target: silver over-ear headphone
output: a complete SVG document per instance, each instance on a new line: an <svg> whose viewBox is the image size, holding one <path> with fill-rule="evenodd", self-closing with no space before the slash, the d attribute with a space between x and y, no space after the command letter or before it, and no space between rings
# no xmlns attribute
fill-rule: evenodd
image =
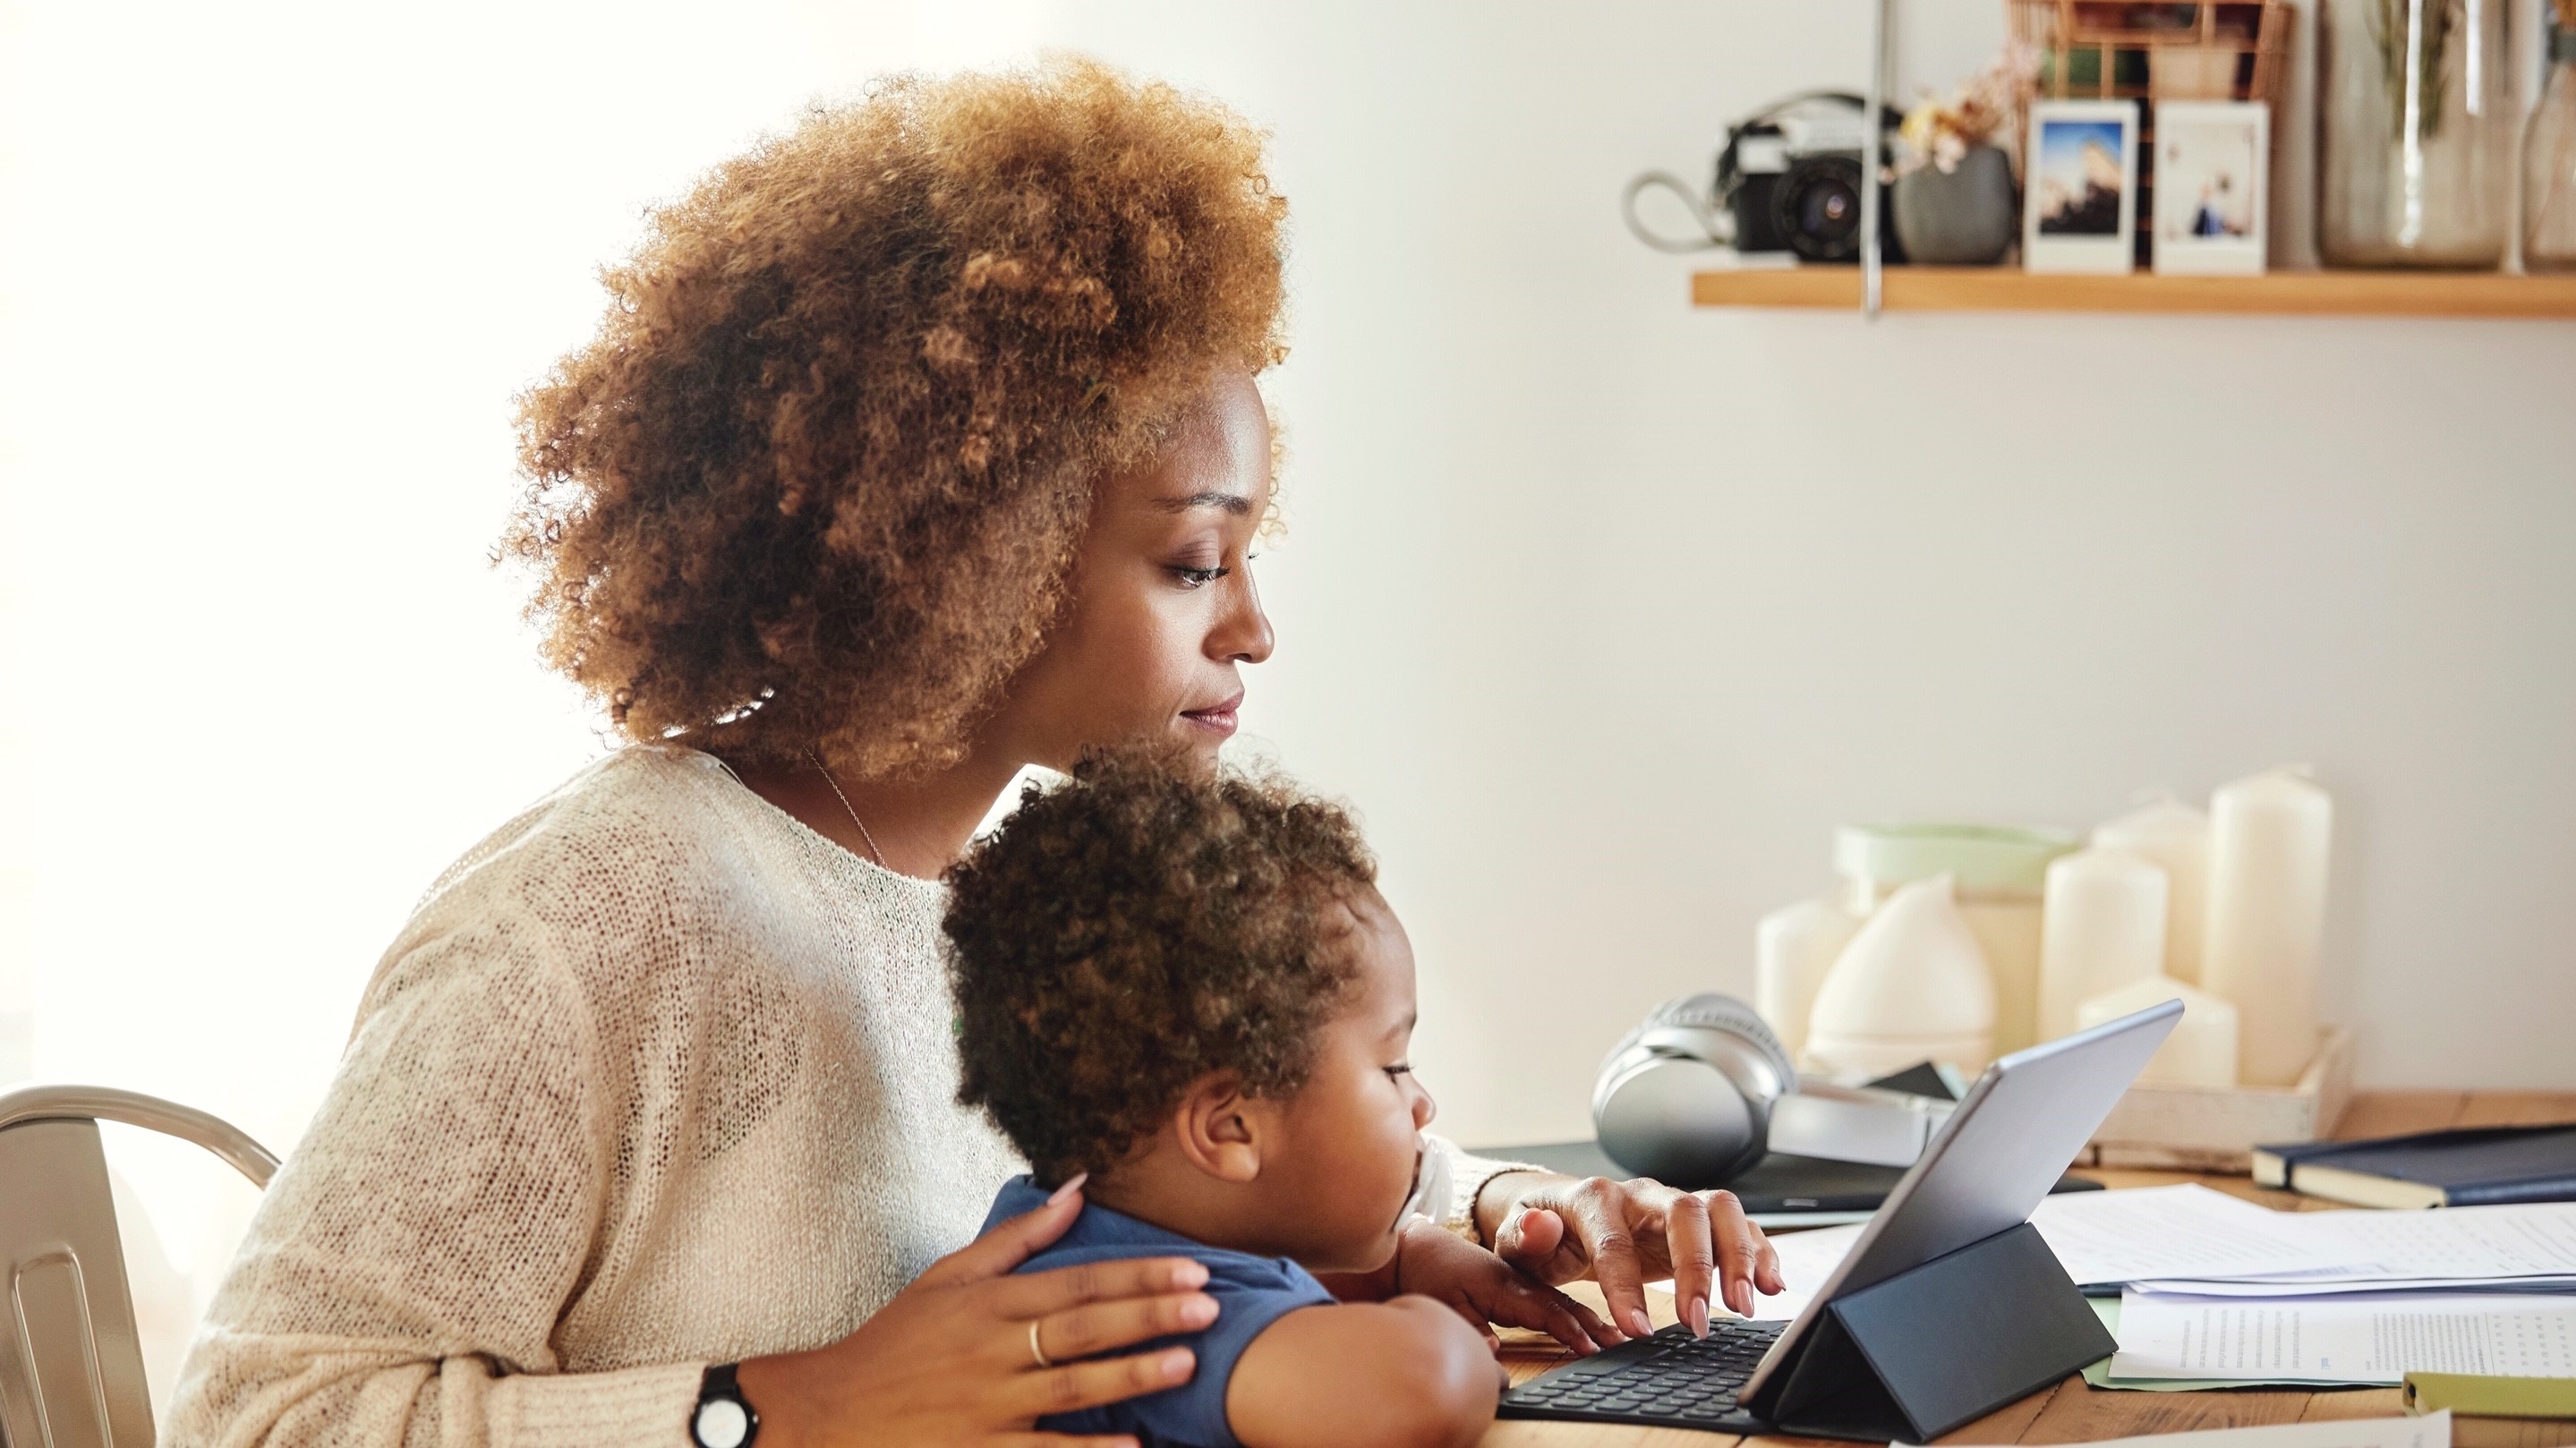
<svg viewBox="0 0 2576 1448"><path fill-rule="evenodd" d="M1591 1104L1599 1143L1612 1159L1633 1172L1674 1184L1728 1181L1765 1155L1774 1103L1798 1089L1795 1067L1775 1035L1751 1008L1730 996L1707 992L1663 1003L1621 1040L1601 1068Z"/></svg>
<svg viewBox="0 0 2576 1448"><path fill-rule="evenodd" d="M1800 1081L1791 1058L1759 1014L1740 1000L1713 991L1667 1001L1622 1039L1600 1068L1591 1106L1602 1151L1629 1171L1690 1190L1723 1185L1772 1152L1894 1166L1910 1165L1949 1115L1951 1103L1889 1091Z"/></svg>

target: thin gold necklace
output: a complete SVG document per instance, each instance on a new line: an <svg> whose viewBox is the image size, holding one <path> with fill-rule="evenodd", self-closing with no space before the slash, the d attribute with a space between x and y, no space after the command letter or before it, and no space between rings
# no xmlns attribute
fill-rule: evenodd
<svg viewBox="0 0 2576 1448"><path fill-rule="evenodd" d="M811 747L806 752L809 760L822 775L858 829L874 860L882 868L889 868L881 851L834 776Z"/></svg>

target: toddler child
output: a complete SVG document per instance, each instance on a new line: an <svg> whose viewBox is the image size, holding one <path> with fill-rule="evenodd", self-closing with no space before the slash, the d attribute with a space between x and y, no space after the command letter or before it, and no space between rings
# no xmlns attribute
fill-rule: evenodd
<svg viewBox="0 0 2576 1448"><path fill-rule="evenodd" d="M961 1031L962 1102L983 1107L1033 1167L1001 1190L987 1224L1039 1207L1055 1185L1087 1180L1086 1208L1065 1235L1021 1265L1024 1272L1133 1256L1187 1256L1209 1270L1199 1330L1171 1339L1195 1351L1195 1375L1182 1386L1119 1404L1040 1419L1040 1428L1200 1447L1473 1443L1492 1419L1499 1380L1485 1319L1546 1329L1584 1353L1620 1338L1588 1311L1406 1209L1424 1173L1422 1131L1435 1108L1406 1061L1416 1012L1413 961L1404 933L1374 885L1374 865L1347 813L1282 781L1230 773L1211 778L1145 755L1092 758L1059 788L1029 790L1017 811L952 870L948 929Z"/></svg>

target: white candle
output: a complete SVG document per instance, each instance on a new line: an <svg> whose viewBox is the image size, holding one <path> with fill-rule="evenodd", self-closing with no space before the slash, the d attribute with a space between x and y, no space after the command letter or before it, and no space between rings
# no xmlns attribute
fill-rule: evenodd
<svg viewBox="0 0 2576 1448"><path fill-rule="evenodd" d="M2089 849L2058 858L2047 871L2043 910L2039 1022L2040 1039L2054 1039L2076 1029L2077 1010L2083 1001L2118 986L2159 974L2164 960L2167 889L2164 872L2141 858L2117 850Z"/></svg>
<svg viewBox="0 0 2576 1448"><path fill-rule="evenodd" d="M2230 784L2213 794L2207 928L2202 986L2234 1003L2240 1014L2239 1080L2251 1086L2285 1086L2297 1082L2318 1044L2317 973L2324 923L2332 815L2331 796L2299 771L2284 768Z"/></svg>
<svg viewBox="0 0 2576 1448"><path fill-rule="evenodd" d="M2209 824L2207 814L2168 796L2103 824L2092 833L2094 847L2121 850L2146 860L2164 870L2168 884L2164 973L2186 983L2199 983L2204 936Z"/></svg>
<svg viewBox="0 0 2576 1448"><path fill-rule="evenodd" d="M1793 1059L1804 1048L1812 1005L1828 971L1859 928L1859 922L1835 903L1811 899L1770 913L1757 922L1755 1006Z"/></svg>
<svg viewBox="0 0 2576 1448"><path fill-rule="evenodd" d="M2174 999L2184 1002L2184 1016L2136 1079L2143 1083L2225 1088L2235 1085L2239 1044L2239 1013L2230 1002L2165 976L2154 976L2124 985L2084 1001L2077 1011L2078 1029L2088 1028Z"/></svg>
<svg viewBox="0 0 2576 1448"><path fill-rule="evenodd" d="M1874 911L1836 961L1814 1003L1803 1061L1827 1073L1882 1075L1927 1060L1950 1064L1973 1075L1991 1059L1996 1011L1994 983L1979 944L1955 905L1951 875L1903 885Z"/></svg>

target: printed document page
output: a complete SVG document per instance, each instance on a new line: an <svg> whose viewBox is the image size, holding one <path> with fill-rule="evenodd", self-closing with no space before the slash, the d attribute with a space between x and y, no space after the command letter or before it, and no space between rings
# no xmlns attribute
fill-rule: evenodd
<svg viewBox="0 0 2576 1448"><path fill-rule="evenodd" d="M2301 1215L2322 1234L2342 1244L2343 1252L2374 1262L2385 1276L2502 1278L2576 1274L2576 1203L2546 1203L2407 1212L2342 1211Z"/></svg>
<svg viewBox="0 0 2576 1448"><path fill-rule="evenodd" d="M2241 1280L2145 1279L2128 1284L2142 1291L2205 1296L2270 1297L2406 1292L2576 1293L2576 1276L2511 1277L2350 1278L2336 1277L2261 1278Z"/></svg>
<svg viewBox="0 0 2576 1448"><path fill-rule="evenodd" d="M1774 1235L1770 1238L1787 1291L1781 1296L1757 1296L1757 1319L1792 1319L1805 1309L1849 1252L1862 1229L1859 1223L1844 1226Z"/></svg>
<svg viewBox="0 0 2576 1448"><path fill-rule="evenodd" d="M2326 1282L2381 1282L2544 1281L2576 1277L2576 1203L2549 1203L2406 1212L2342 1211L2272 1215L2282 1233L2318 1255L2343 1259L2340 1265L2322 1267L2284 1262L2257 1269L2148 1272L2133 1274L2132 1281L2155 1279L2159 1289L2193 1292L2190 1279L2225 1278L2280 1284L2283 1291L2304 1292Z"/></svg>
<svg viewBox="0 0 2576 1448"><path fill-rule="evenodd" d="M2155 1448L2450 1448L2452 1436L2448 1410L2416 1417L2306 1422L2176 1433L2099 1441L2089 1448L2133 1448L2137 1445L2151 1445Z"/></svg>
<svg viewBox="0 0 2576 1448"><path fill-rule="evenodd" d="M2223 1278L2290 1272L2332 1273L2360 1268L2372 1259L2347 1242L2301 1230L2304 1215L2277 1212L2194 1183L2167 1187L2054 1195L2045 1199L2030 1220L2078 1285L2122 1283L2143 1279Z"/></svg>
<svg viewBox="0 0 2576 1448"><path fill-rule="evenodd" d="M2413 1370L2516 1376L2576 1376L2576 1300L2516 1295L2448 1295L2252 1299L2192 1297L2131 1292L2123 1295L2112 1378L2253 1379L2396 1385Z"/></svg>

